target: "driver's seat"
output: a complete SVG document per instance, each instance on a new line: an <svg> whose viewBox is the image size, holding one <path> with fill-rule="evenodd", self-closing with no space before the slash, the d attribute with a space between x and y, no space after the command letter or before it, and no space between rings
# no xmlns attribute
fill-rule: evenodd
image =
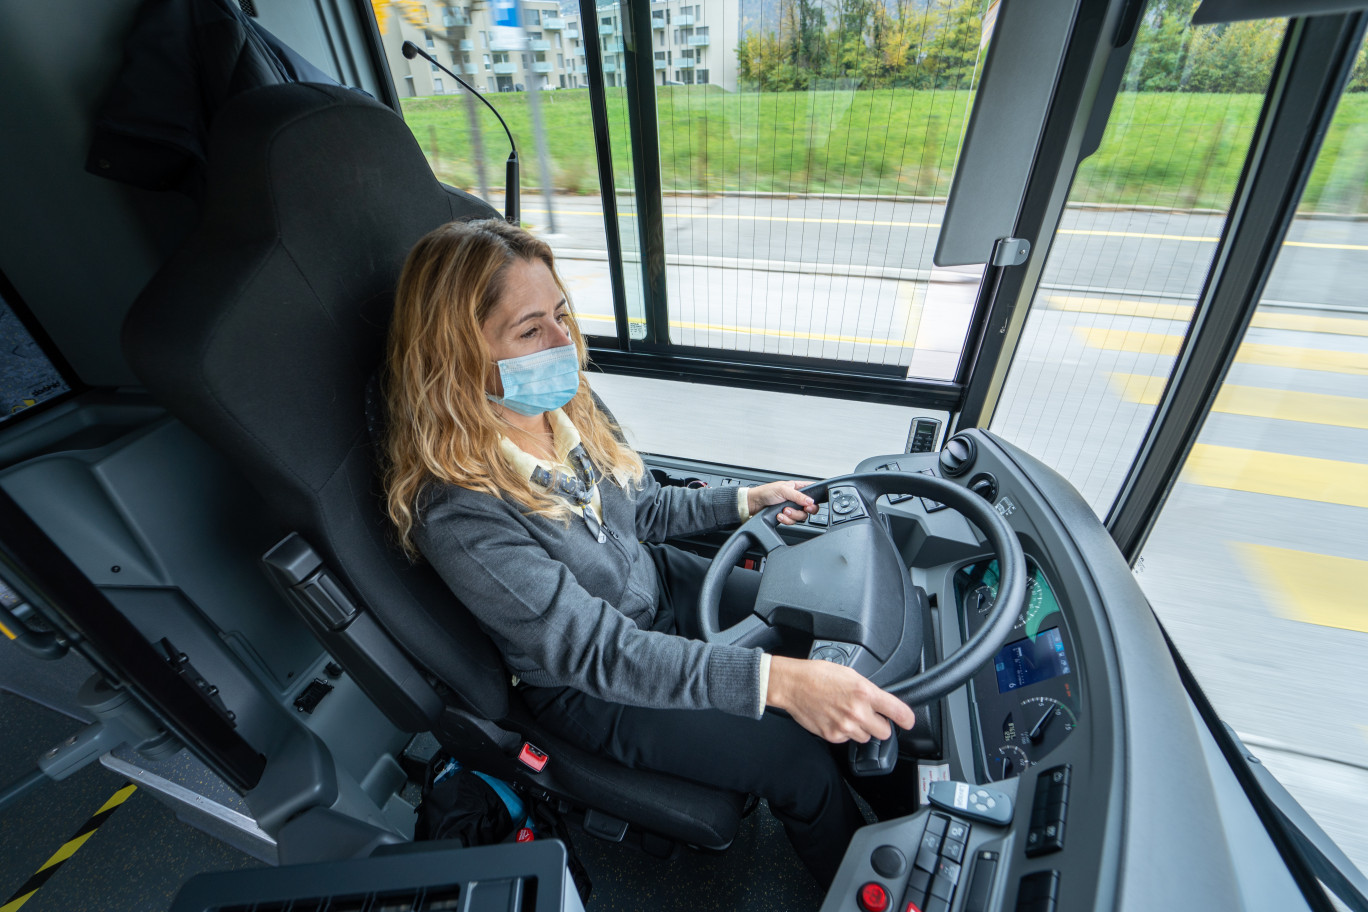
<svg viewBox="0 0 1368 912"><path fill-rule="evenodd" d="M432 729L444 746L478 768L515 779L587 813L586 829L620 839L624 822L668 840L717 850L730 845L739 823L743 797L659 774L634 770L573 748L539 728L515 692L493 644L427 564L413 566L399 553L381 508L364 402L368 380L380 365L398 272L409 249L427 231L452 219L498 217L486 203L437 182L410 130L394 111L347 88L285 83L248 91L226 104L213 125L203 220L135 302L123 328L123 344L129 363L148 388L171 412L236 464L272 506L275 520L296 534L277 548L276 570L302 567L318 590L318 560L340 600L330 611L311 611L308 597L295 604L322 642L395 725L408 732ZM551 756L538 773L516 760L525 741Z"/></svg>

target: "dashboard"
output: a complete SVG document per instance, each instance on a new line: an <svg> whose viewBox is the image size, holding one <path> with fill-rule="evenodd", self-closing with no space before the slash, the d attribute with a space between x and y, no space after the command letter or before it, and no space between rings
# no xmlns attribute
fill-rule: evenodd
<svg viewBox="0 0 1368 912"><path fill-rule="evenodd" d="M916 768L909 792L933 779L928 792L908 796L909 813L864 827L854 835L821 912L1053 912L1057 910L1307 908L1305 900L1179 679L1172 654L1133 573L1092 509L1062 477L1027 454L989 433L971 430L948 440L940 452L906 453L865 458L853 471L936 474L986 498L1022 543L1029 576L1025 603L1010 634L968 680L931 707L937 721L931 741L901 735L898 767ZM997 595L997 567L985 537L957 512L922 496L881 496L876 508L923 603L926 668L955 652L983 626ZM775 476L713 467L648 458L676 483L764 483ZM793 544L829 533L849 520L837 486L819 516L779 532ZM813 640L811 655L835 659L882 680L859 647Z"/></svg>
<svg viewBox="0 0 1368 912"><path fill-rule="evenodd" d="M1048 579L1035 561L1028 557L1027 603L1017 619L1011 640L1000 649L991 666L982 667L969 683L977 740L977 770L985 781L1002 781L1040 763L1080 726L1082 692L1074 664L1077 653L1061 605ZM955 572L954 585L960 620L966 639L980 629L997 596L997 561L972 562Z"/></svg>

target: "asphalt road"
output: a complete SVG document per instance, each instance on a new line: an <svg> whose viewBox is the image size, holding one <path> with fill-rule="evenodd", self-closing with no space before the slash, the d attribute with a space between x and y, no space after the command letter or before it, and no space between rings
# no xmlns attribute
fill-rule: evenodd
<svg viewBox="0 0 1368 912"><path fill-rule="evenodd" d="M1227 386L1145 549L1136 574L1157 612L1218 710L1360 867L1368 866L1368 690L1360 681L1368 646L1368 600L1358 587L1368 571L1368 312L1362 293L1368 222L1305 218L1294 223ZM673 339L698 344L916 365L920 376L950 376L961 344L975 285L964 273L933 271L930 262L940 210L930 205L746 198L668 199L665 223ZM1222 219L1202 214L1073 210L1065 214L993 428L1064 473L1104 516L1142 438L1213 255ZM556 237L580 313L608 316L606 263L584 252L603 248L597 200L559 202ZM819 442L809 434L747 441L745 463L780 469L799 461L794 452ZM727 391L712 393L712 409L747 411L753 394ZM821 428L830 421L809 405L804 426ZM544 216L531 207L524 218L538 225Z"/></svg>

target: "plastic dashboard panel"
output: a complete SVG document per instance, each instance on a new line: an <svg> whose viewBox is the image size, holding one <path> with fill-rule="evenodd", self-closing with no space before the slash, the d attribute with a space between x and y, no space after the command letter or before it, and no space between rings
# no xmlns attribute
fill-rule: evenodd
<svg viewBox="0 0 1368 912"><path fill-rule="evenodd" d="M1267 871L1272 849L1264 833L1226 824L1240 809L1229 788L1230 769L1212 765L1205 732L1198 727L1148 605L1126 564L1090 508L1062 478L1036 460L985 432L971 431L979 446L976 465L954 481L964 484L986 472L997 480L994 502L1020 537L1024 549L1059 604L1058 623L1042 618L1040 633L1057 625L1070 670L1021 686L1019 698L1072 691L1073 730L1045 745L1028 768L995 775L984 753L1006 741L996 667L981 669L970 684L945 698L945 743L952 778L999 789L1015 799L1015 817L1004 827L972 822L950 899L928 895L915 907L926 912L945 910L1203 909L1244 907L1241 871L1257 863L1261 880L1272 880L1278 908L1306 907L1286 870ZM917 582L935 597L935 647L942 657L962 643L968 623L960 611L974 587L956 589L956 575L987 558L982 536L952 510L929 510L919 497L880 506ZM861 909L859 893L868 883L882 886L896 912L920 897L908 888L935 812L927 811L864 828L854 838L823 908L826 912ZM1049 802L1052 779L1066 766L1069 779L1062 849L1026 854L1034 807ZM855 471L871 471L895 461L899 471L939 471L935 455L899 455L868 458ZM889 849L905 860L904 866L874 863L892 858ZM991 863L991 878L976 874Z"/></svg>

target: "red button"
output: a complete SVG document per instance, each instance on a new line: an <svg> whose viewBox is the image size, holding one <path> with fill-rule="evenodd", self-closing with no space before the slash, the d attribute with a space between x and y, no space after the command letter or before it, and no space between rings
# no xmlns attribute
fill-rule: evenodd
<svg viewBox="0 0 1368 912"><path fill-rule="evenodd" d="M886 890L878 883L871 882L865 884L860 890L858 896L858 903L863 912L886 912L890 904L889 896Z"/></svg>

